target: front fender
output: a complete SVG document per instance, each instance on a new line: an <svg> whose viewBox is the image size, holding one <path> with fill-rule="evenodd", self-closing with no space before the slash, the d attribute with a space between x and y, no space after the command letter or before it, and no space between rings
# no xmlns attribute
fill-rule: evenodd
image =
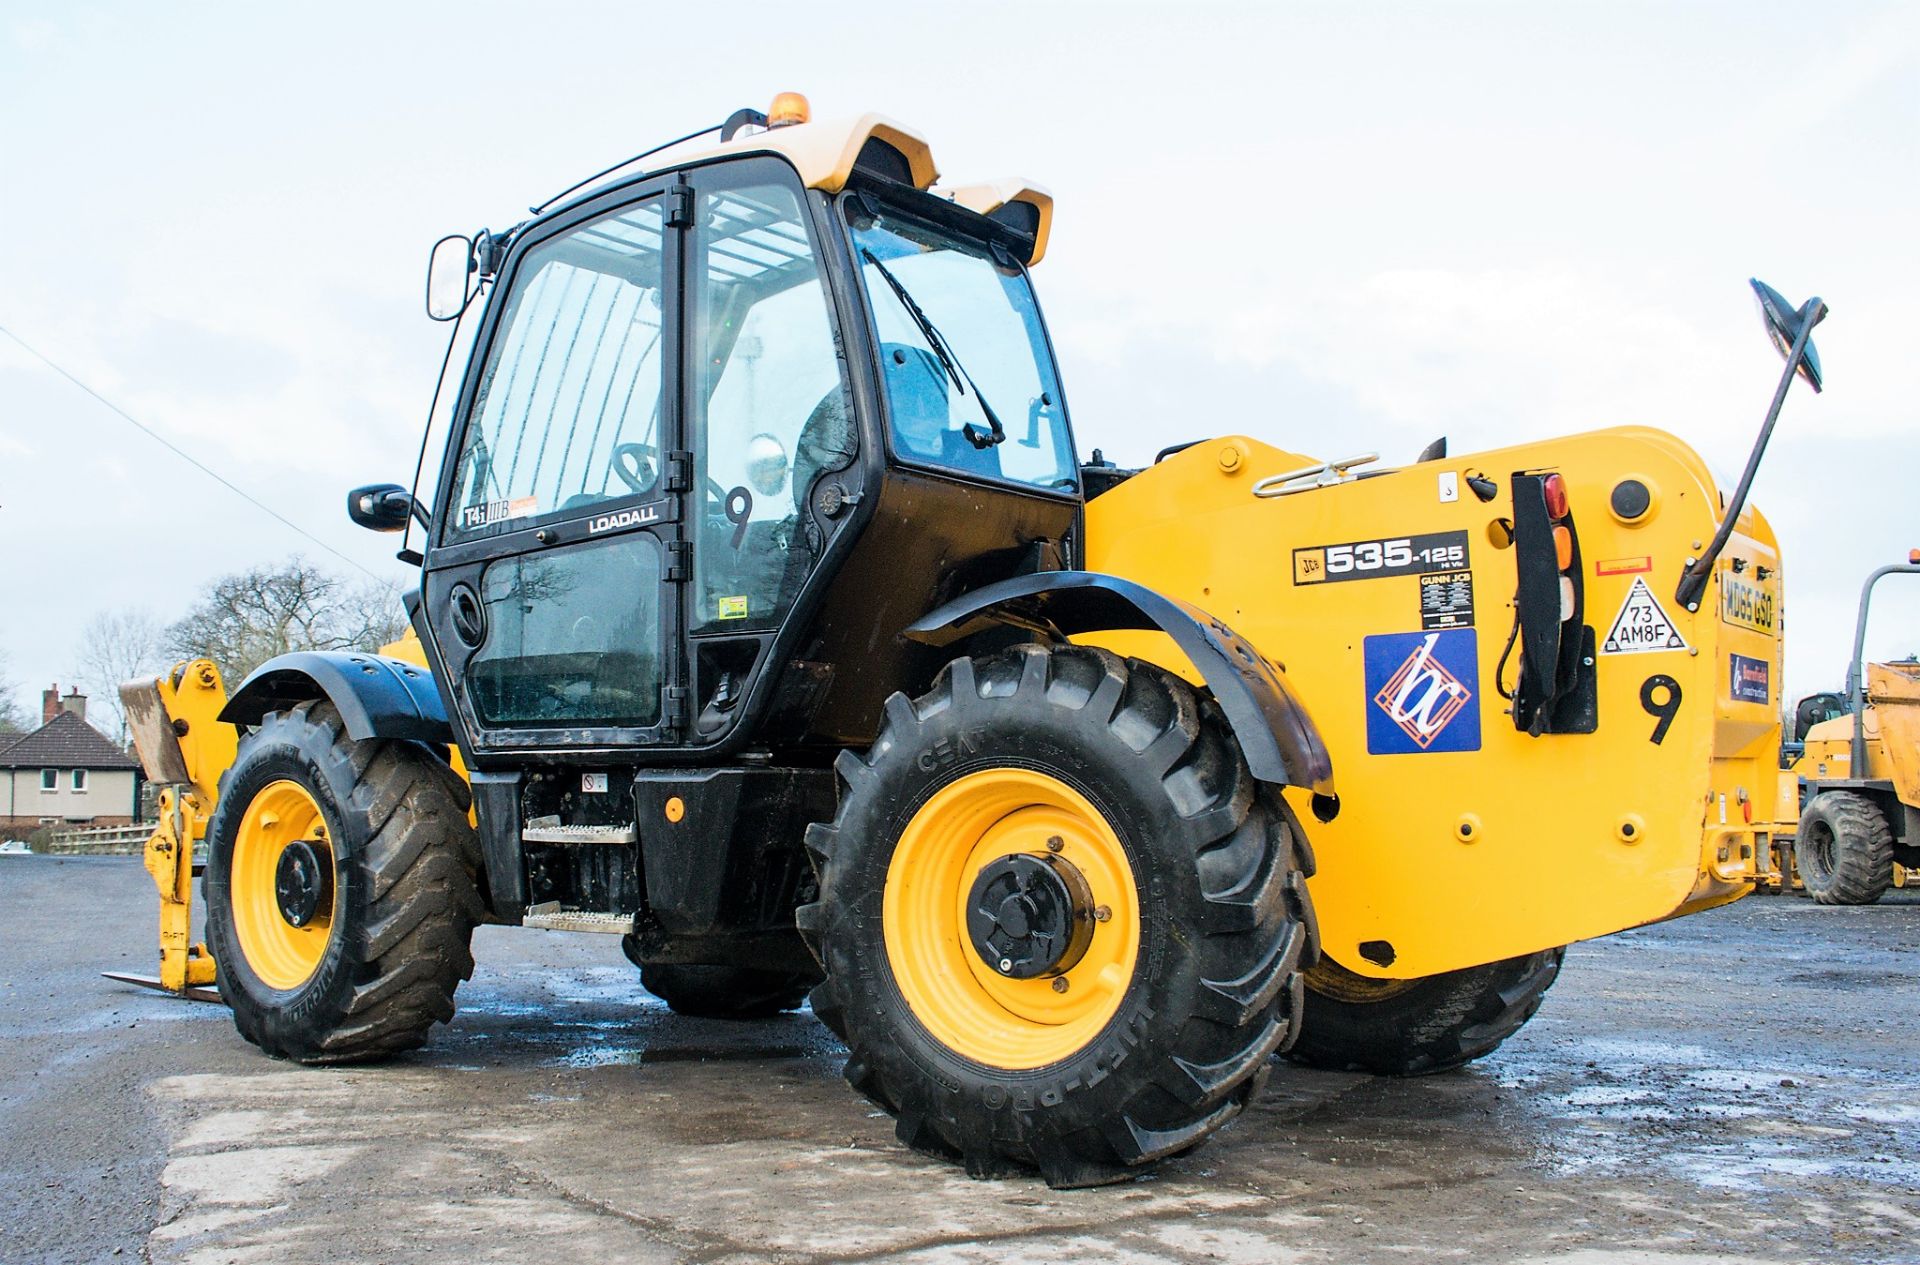
<svg viewBox="0 0 1920 1265"><path fill-rule="evenodd" d="M987 585L930 612L905 630L907 638L943 648L994 625L1021 627L1057 640L1088 633L1130 630L1160 631L1168 635L1198 671L1225 714L1254 776L1264 781L1306 788L1330 811L1335 793L1330 756L1318 731L1279 667L1217 618L1203 610L1126 579L1087 571L1042 572Z"/></svg>
<svg viewBox="0 0 1920 1265"><path fill-rule="evenodd" d="M324 696L339 712L349 737L359 742L374 738L409 739L443 746L452 744L452 732L435 684L426 668L381 655L360 652L308 651L279 655L254 670L231 697L218 719L235 724L257 724L267 714Z"/></svg>

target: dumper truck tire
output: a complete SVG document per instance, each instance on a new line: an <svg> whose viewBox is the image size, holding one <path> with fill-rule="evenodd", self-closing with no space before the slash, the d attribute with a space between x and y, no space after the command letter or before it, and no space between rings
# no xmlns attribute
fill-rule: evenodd
<svg viewBox="0 0 1920 1265"><path fill-rule="evenodd" d="M1492 1052L1535 1014L1561 966L1565 950L1557 948L1475 967L1402 981L1365 978L1325 958L1307 974L1304 1018L1299 1038L1286 1054L1292 1061L1313 1067L1396 1076L1414 1076L1449 1071Z"/></svg>
<svg viewBox="0 0 1920 1265"><path fill-rule="evenodd" d="M763 1019L802 1007L816 975L725 965L653 964L640 964L642 987L663 1001L674 1013L692 1017L729 1020Z"/></svg>
<svg viewBox="0 0 1920 1265"><path fill-rule="evenodd" d="M1893 841L1888 822L1880 807L1869 797L1848 791L1822 791L1810 799L1795 832L1794 861L1805 890L1821 905L1863 905L1876 903L1893 883Z"/></svg>
<svg viewBox="0 0 1920 1265"><path fill-rule="evenodd" d="M434 1023L451 1020L458 983L471 976L470 934L485 914L477 886L481 855L468 817L466 786L436 753L412 741L350 740L336 710L324 700L269 714L242 740L209 825L205 884L208 942L217 964L217 983L243 1036L269 1054L305 1063L342 1063L376 1058L420 1046Z"/></svg>
<svg viewBox="0 0 1920 1265"><path fill-rule="evenodd" d="M1274 787L1254 781L1221 710L1172 673L1093 648L1022 646L991 658L955 660L922 698L890 697L880 733L865 754L843 753L836 766L842 793L834 822L810 827L805 838L821 881L819 902L800 907L797 922L825 971L811 998L815 1013L848 1043L847 1080L896 1117L898 1138L913 1149L960 1160L975 1177L1034 1167L1056 1188L1120 1181L1150 1162L1191 1149L1242 1110L1266 1081L1272 1055L1292 1038L1301 1008L1300 970L1318 955L1298 824Z"/></svg>

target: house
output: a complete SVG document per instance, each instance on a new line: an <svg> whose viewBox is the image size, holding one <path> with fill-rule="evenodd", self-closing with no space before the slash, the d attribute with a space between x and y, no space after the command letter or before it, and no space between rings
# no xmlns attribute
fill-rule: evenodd
<svg viewBox="0 0 1920 1265"><path fill-rule="evenodd" d="M87 697L74 689L62 699L56 685L43 693L43 725L28 734L0 736L0 829L65 824L103 826L131 824L136 818L141 768L137 761L85 720Z"/></svg>

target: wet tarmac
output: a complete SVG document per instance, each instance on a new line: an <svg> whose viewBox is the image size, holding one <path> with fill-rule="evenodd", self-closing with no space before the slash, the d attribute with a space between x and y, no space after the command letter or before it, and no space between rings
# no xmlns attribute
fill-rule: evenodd
<svg viewBox="0 0 1920 1265"><path fill-rule="evenodd" d="M1494 1056L1458 1073L1401 1082L1281 1067L1257 1106L1207 1146L1131 1185L1063 1194L1030 1179L980 1182L895 1144L890 1123L839 1079L842 1048L808 1013L737 1025L677 1017L643 993L612 937L485 928L459 1016L422 1052L382 1067L315 1071L269 1061L239 1039L222 1008L144 994L98 978L99 969L151 970L154 904L137 859L0 858L0 1262L65 1261L730 1261L1363 1262L1435 1258L1477 1262L1913 1261L1920 1249L1920 892L1898 892L1871 909L1823 909L1795 897L1770 897L1576 947L1537 1019Z"/></svg>

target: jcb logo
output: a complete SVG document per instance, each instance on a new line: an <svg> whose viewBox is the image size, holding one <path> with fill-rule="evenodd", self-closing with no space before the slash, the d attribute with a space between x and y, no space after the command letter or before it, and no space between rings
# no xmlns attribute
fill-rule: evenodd
<svg viewBox="0 0 1920 1265"><path fill-rule="evenodd" d="M970 730L962 730L953 737L940 739L917 757L918 767L924 772L931 773L941 768L950 767L964 757L978 753L981 749L985 730L977 728Z"/></svg>

